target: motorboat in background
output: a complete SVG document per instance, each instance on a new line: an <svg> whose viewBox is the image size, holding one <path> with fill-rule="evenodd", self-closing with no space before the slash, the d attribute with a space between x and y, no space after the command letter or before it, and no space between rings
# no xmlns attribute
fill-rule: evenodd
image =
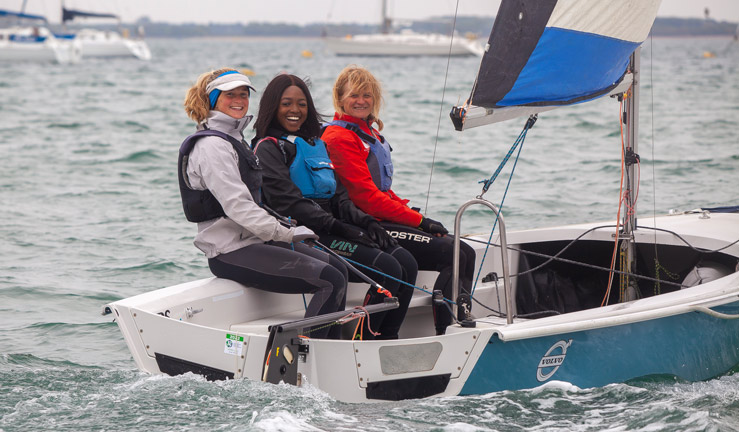
<svg viewBox="0 0 739 432"><path fill-rule="evenodd" d="M151 60L151 53L147 43L143 39L143 29L139 27L136 39L131 38L128 29L122 29L120 33L116 31L84 28L78 31L58 36L67 39L77 40L81 44L83 57L91 58L134 57L143 60ZM87 12L70 9L62 6L62 23L65 25L76 18L110 18L120 21L119 16L112 14Z"/></svg>
<svg viewBox="0 0 739 432"><path fill-rule="evenodd" d="M451 35L419 33L406 29L398 33L392 33L392 23L387 14L387 0L382 1L382 19L381 32L376 34L348 35L344 37L325 37L324 41L329 50L340 56L467 56L473 55L482 56L484 51L482 44L474 38L463 37L456 34Z"/></svg>
<svg viewBox="0 0 739 432"><path fill-rule="evenodd" d="M81 44L77 41L57 38L45 25L48 21L43 16L0 10L0 22L8 26L0 26L0 61L25 62L23 61L38 62L75 63L80 60L82 51Z"/></svg>

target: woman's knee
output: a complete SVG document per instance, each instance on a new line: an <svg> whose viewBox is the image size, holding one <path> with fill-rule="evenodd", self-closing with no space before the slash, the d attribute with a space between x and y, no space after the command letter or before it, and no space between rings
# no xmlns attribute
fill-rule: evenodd
<svg viewBox="0 0 739 432"><path fill-rule="evenodd" d="M395 279L400 279L402 276L402 269L401 265L396 258L389 254L382 251L376 258L373 263L373 267L377 268L381 272L385 275L389 276Z"/></svg>
<svg viewBox="0 0 739 432"><path fill-rule="evenodd" d="M346 265L339 259L333 256L329 256L328 264L342 275L345 281L348 281L348 269Z"/></svg>
<svg viewBox="0 0 739 432"><path fill-rule="evenodd" d="M402 277L404 281L411 284L415 284L418 272L418 264L414 256L407 250L399 246L389 252L398 262L402 269L403 275Z"/></svg>
<svg viewBox="0 0 739 432"><path fill-rule="evenodd" d="M331 284L334 292L346 292L347 280L346 269L342 272L337 268L333 266L328 265L324 267L319 276L319 279L327 282Z"/></svg>

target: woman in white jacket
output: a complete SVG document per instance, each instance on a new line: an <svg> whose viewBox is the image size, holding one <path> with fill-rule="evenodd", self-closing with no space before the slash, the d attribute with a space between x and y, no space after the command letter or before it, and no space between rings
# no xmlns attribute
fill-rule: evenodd
<svg viewBox="0 0 739 432"><path fill-rule="evenodd" d="M179 151L178 174L183 205L187 220L198 223L198 232L193 243L207 256L210 269L215 276L233 280L248 286L267 291L283 293L312 293L313 297L307 307L305 316L310 317L345 309L347 269L338 259L300 242L318 238L309 228L288 226L269 214L260 206L261 170L258 160L244 141L243 131L251 119L247 114L250 92L254 90L248 78L233 69L225 68L203 74L188 92L184 104L187 115L197 123L197 132L185 139ZM316 338L336 338L339 334L339 325L307 331L305 335Z"/></svg>

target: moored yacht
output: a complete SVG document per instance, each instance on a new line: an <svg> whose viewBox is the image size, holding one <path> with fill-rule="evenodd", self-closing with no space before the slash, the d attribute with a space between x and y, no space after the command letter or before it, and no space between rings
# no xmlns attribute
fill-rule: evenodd
<svg viewBox="0 0 739 432"><path fill-rule="evenodd" d="M81 47L79 41L59 39L55 37L49 29L42 25L31 25L27 26L17 25L0 28L0 61L25 62L25 61L40 62L75 63L79 61L81 56ZM46 23L46 19L41 16L0 10L0 20L12 20L16 22L30 21Z"/></svg>

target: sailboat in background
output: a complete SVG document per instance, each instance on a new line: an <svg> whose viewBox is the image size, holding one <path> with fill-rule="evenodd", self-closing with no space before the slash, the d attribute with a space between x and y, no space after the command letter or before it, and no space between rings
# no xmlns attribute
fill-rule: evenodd
<svg viewBox="0 0 739 432"><path fill-rule="evenodd" d="M454 256L458 263L460 240L474 248L482 280L472 291L449 299L433 298L421 289L416 290L397 340L354 340L357 319L365 314L397 307L395 302L305 319L302 297L265 292L224 279L210 278L164 288L107 304L103 314L113 314L138 367L151 373L199 373L210 379L244 378L302 386L308 383L345 402L384 401L438 396L467 395L532 388L558 379L584 389L652 375L670 375L686 380L705 380L725 373L739 364L739 207L714 209L636 220L637 144L641 45L647 37L659 7L659 0L616 2L609 0L502 0L469 101L451 112L457 130L522 116L528 119L520 138L524 138L540 112L613 94L624 106L623 168L627 186L620 205L625 206L622 223L591 223L507 233L500 209L483 198L491 179L478 197L461 205L453 229L459 234L463 213L472 205L483 205L495 212L498 236L456 236ZM429 307L434 302L449 302L459 320L442 335L435 335ZM309 327L340 324L345 337L340 340L310 339ZM366 287L349 286L347 305L361 305ZM432 286L438 272L419 272L417 286ZM458 281L459 269L455 266L453 280ZM476 302L470 311L468 298Z"/></svg>
<svg viewBox="0 0 739 432"><path fill-rule="evenodd" d="M137 39L130 38L128 30L123 28L122 33L86 28L73 33L62 35L63 38L78 40L82 47L82 53L84 57L93 58L132 57L144 60L151 60L151 53L147 43L143 39L143 31L140 27ZM95 13L69 9L62 5L62 25L77 18L109 18L117 20L120 24L120 19L117 15L105 13Z"/></svg>
<svg viewBox="0 0 739 432"><path fill-rule="evenodd" d="M439 34L433 34L417 33L407 29L397 33L392 33L392 22L387 13L387 0L382 0L381 18L381 32L377 34L349 35L342 38L328 37L324 39L326 46L338 56L444 56L466 56L473 55L482 56L484 49L477 40L461 37L457 35L450 36Z"/></svg>
<svg viewBox="0 0 739 432"><path fill-rule="evenodd" d="M50 30L46 27L47 19L42 16L4 10L0 10L0 61L23 62L27 61L36 62L77 63L81 57L81 46L79 42L56 38Z"/></svg>

